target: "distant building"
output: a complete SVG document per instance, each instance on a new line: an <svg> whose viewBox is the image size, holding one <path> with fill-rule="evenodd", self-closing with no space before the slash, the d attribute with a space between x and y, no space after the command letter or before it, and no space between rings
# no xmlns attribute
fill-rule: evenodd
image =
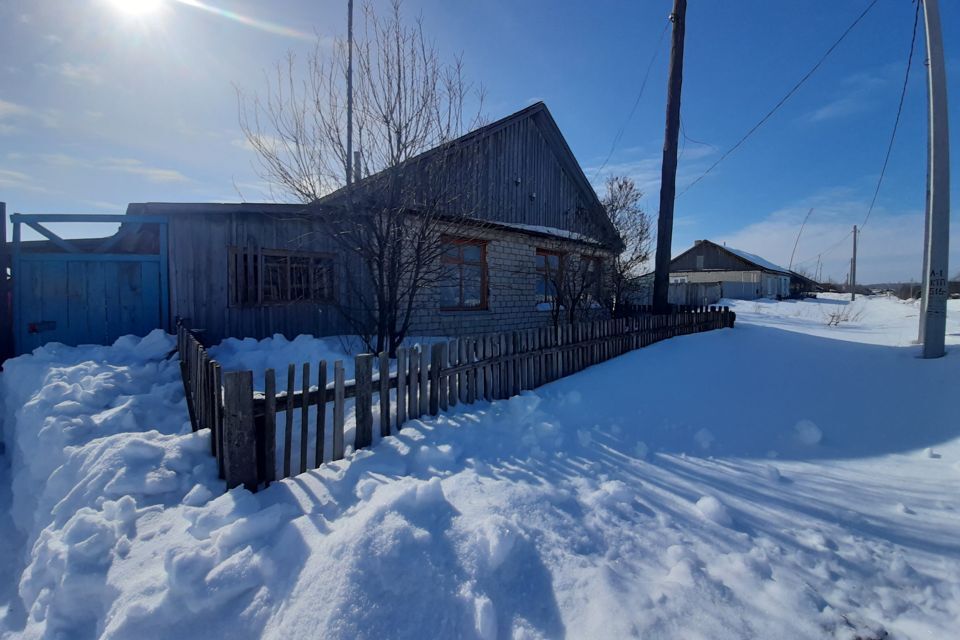
<svg viewBox="0 0 960 640"><path fill-rule="evenodd" d="M801 297L819 290L819 284L807 277L773 263L757 255L717 244L708 240L697 240L691 248L677 256L670 263L670 284L697 283L717 284L721 291L720 297L741 299Z"/></svg>

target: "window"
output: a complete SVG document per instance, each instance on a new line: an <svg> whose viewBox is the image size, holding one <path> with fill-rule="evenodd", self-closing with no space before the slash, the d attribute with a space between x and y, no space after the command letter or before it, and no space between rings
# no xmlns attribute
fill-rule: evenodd
<svg viewBox="0 0 960 640"><path fill-rule="evenodd" d="M289 251L232 247L229 251L229 306L240 307L286 304L300 302L312 302L321 303L334 301L333 273L334 269L332 257L322 254Z"/></svg>
<svg viewBox="0 0 960 640"><path fill-rule="evenodd" d="M602 261L599 257L593 256L581 256L581 261L583 265L587 297L590 303L599 303L602 299L603 290L602 287Z"/></svg>
<svg viewBox="0 0 960 640"><path fill-rule="evenodd" d="M441 308L445 310L474 310L487 308L487 286L486 245L485 241L456 238L444 238L444 251L441 261L444 272L439 288Z"/></svg>
<svg viewBox="0 0 960 640"><path fill-rule="evenodd" d="M552 303L556 301L557 295L555 282L563 260L562 253L537 248L536 255L536 303Z"/></svg>

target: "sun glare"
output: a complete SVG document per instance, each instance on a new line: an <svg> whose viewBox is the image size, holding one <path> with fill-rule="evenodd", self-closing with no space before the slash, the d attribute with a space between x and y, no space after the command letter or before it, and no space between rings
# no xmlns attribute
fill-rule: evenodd
<svg viewBox="0 0 960 640"><path fill-rule="evenodd" d="M164 0L109 0L110 4L123 13L133 16L144 16L157 10L161 5Z"/></svg>

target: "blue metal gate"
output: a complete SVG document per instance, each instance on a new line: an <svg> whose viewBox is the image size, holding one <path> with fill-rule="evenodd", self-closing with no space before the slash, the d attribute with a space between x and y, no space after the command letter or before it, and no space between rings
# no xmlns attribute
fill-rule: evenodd
<svg viewBox="0 0 960 640"><path fill-rule="evenodd" d="M167 219L155 216L44 214L35 215L13 214L10 219L13 224L12 252L14 347L18 355L49 342L59 342L70 345L89 344L110 344L122 335L133 334L142 336L156 328L170 329L169 314L167 255ZM64 239L46 228L44 222L121 223L121 227L112 237L95 239ZM25 242L21 240L21 224L25 224L45 237L44 241Z"/></svg>

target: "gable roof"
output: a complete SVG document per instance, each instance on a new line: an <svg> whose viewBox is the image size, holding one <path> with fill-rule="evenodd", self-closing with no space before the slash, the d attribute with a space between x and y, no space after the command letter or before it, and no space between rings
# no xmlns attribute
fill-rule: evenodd
<svg viewBox="0 0 960 640"><path fill-rule="evenodd" d="M725 246L721 248L765 270L787 274L793 273L791 271L754 254L733 248Z"/></svg>
<svg viewBox="0 0 960 640"><path fill-rule="evenodd" d="M588 206L587 211L604 236L598 240L608 245L622 248L622 241L619 234L607 215L599 198L575 157L558 126L544 102L540 101L507 116L473 130L457 138L421 153L403 162L399 165L365 177L354 184L354 188L360 188L377 180L389 172L406 166L424 162L443 153L447 153L491 135L523 119L529 119L534 122L544 139L554 153L558 162L575 185ZM348 191L343 187L317 200L314 204L321 205L332 204L341 199Z"/></svg>
<svg viewBox="0 0 960 640"><path fill-rule="evenodd" d="M729 254L753 267L763 271L778 273L785 275L791 275L793 272L761 257L751 253L715 243L709 240L696 241L694 245L671 260L671 264L687 254L693 251L703 244L708 244L720 250Z"/></svg>

